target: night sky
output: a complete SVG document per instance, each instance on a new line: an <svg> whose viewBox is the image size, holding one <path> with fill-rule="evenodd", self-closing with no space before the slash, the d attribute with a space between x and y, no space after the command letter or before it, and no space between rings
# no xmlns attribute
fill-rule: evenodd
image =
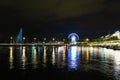
<svg viewBox="0 0 120 80"><path fill-rule="evenodd" d="M8 35L15 35L19 32L19 28L22 27L23 29L24 35L37 35L42 36L40 35L49 36L53 35L62 36L66 36L70 33L72 32L76 32L80 37L81 38L87 37L94 38L101 36L105 34L113 32L116 30L120 29L120 0L0 0L0 27L1 25L0 34L0 38L3 38L3 36Z"/></svg>

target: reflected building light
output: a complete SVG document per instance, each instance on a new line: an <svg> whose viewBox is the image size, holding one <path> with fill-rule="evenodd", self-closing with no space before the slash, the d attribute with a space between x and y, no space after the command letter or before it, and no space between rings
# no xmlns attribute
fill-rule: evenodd
<svg viewBox="0 0 120 80"><path fill-rule="evenodd" d="M98 54L98 48L96 47L95 46L93 50L94 56L95 60Z"/></svg>
<svg viewBox="0 0 120 80"><path fill-rule="evenodd" d="M58 48L58 53L65 53L65 49L67 49L63 46Z"/></svg>
<svg viewBox="0 0 120 80"><path fill-rule="evenodd" d="M46 63L46 46L44 46L44 50L43 59L44 63Z"/></svg>
<svg viewBox="0 0 120 80"><path fill-rule="evenodd" d="M114 51L112 49L108 49L104 48L105 58L106 61L111 60L111 59L114 60Z"/></svg>
<svg viewBox="0 0 120 80"><path fill-rule="evenodd" d="M104 48L105 60L107 62L109 57L108 52L109 51L105 48Z"/></svg>
<svg viewBox="0 0 120 80"><path fill-rule="evenodd" d="M58 48L55 48L55 53L58 53Z"/></svg>
<svg viewBox="0 0 120 80"><path fill-rule="evenodd" d="M63 68L65 65L65 53L66 47L65 46L62 46L58 47L58 52L57 59L57 63L58 63L60 68Z"/></svg>
<svg viewBox="0 0 120 80"><path fill-rule="evenodd" d="M90 59L89 54L89 50L87 46L86 49L86 60L85 69L87 72L90 66L88 62L89 62L89 57Z"/></svg>
<svg viewBox="0 0 120 80"><path fill-rule="evenodd" d="M115 51L114 56L115 54L115 63L116 65L120 65L120 51ZM119 69L120 69L120 68L119 67Z"/></svg>
<svg viewBox="0 0 120 80"><path fill-rule="evenodd" d="M81 51L81 47L79 47L77 48L80 53Z"/></svg>
<svg viewBox="0 0 120 80"><path fill-rule="evenodd" d="M32 60L33 68L37 68L37 54L36 47L34 46L32 46Z"/></svg>
<svg viewBox="0 0 120 80"><path fill-rule="evenodd" d="M90 54L90 58L93 59L94 55L94 50L93 52L94 48L92 47L90 47L89 50Z"/></svg>
<svg viewBox="0 0 120 80"><path fill-rule="evenodd" d="M26 67L26 58L25 51L26 47L23 47L22 54L22 60L21 58L22 62L22 69L26 69L25 65Z"/></svg>
<svg viewBox="0 0 120 80"><path fill-rule="evenodd" d="M101 61L104 61L105 59L105 55L104 48L100 48L99 53L101 53Z"/></svg>
<svg viewBox="0 0 120 80"><path fill-rule="evenodd" d="M69 70L73 69L77 70L78 68L79 62L78 64L79 60L78 62L79 58L79 53L76 46L71 46L68 51L68 69L71 69Z"/></svg>
<svg viewBox="0 0 120 80"><path fill-rule="evenodd" d="M119 80L120 78L120 51L114 51L115 53L114 52L115 56L115 61L114 59L115 66L114 64L115 72L114 70L115 73L114 74L116 78L116 80Z"/></svg>
<svg viewBox="0 0 120 80"><path fill-rule="evenodd" d="M86 48L88 47L81 47L81 51L83 56L84 54L85 52L86 54Z"/></svg>
<svg viewBox="0 0 120 80"><path fill-rule="evenodd" d="M38 45L38 57L40 60L40 47Z"/></svg>
<svg viewBox="0 0 120 80"><path fill-rule="evenodd" d="M13 55L13 47L10 47L10 52L9 59L10 69L13 69L14 68L13 63L13 58L14 60Z"/></svg>
<svg viewBox="0 0 120 80"><path fill-rule="evenodd" d="M22 46L19 47L20 52L20 56L21 56L23 51Z"/></svg>
<svg viewBox="0 0 120 80"><path fill-rule="evenodd" d="M64 46L63 57L63 61L65 61L66 55L66 46Z"/></svg>
<svg viewBox="0 0 120 80"><path fill-rule="evenodd" d="M112 49L108 49L109 57L109 59L113 61L115 56L114 55L115 51Z"/></svg>
<svg viewBox="0 0 120 80"><path fill-rule="evenodd" d="M27 47L23 47L23 52L22 56L25 57L25 48Z"/></svg>
<svg viewBox="0 0 120 80"><path fill-rule="evenodd" d="M38 63L37 62L37 55L36 46L34 49L34 64Z"/></svg>
<svg viewBox="0 0 120 80"><path fill-rule="evenodd" d="M87 46L86 51L86 61L88 64L89 60L89 51Z"/></svg>
<svg viewBox="0 0 120 80"><path fill-rule="evenodd" d="M63 59L65 62L65 51L63 54Z"/></svg>
<svg viewBox="0 0 120 80"><path fill-rule="evenodd" d="M98 47L94 47L94 53L97 54L98 52Z"/></svg>
<svg viewBox="0 0 120 80"><path fill-rule="evenodd" d="M74 48L74 45L71 49L71 54L72 58L71 56L72 60L75 60L76 56L77 49L76 45Z"/></svg>
<svg viewBox="0 0 120 80"><path fill-rule="evenodd" d="M55 48L53 46L52 55L52 64L56 63L55 62Z"/></svg>
<svg viewBox="0 0 120 80"><path fill-rule="evenodd" d="M90 49L90 53L93 54L93 47L88 48Z"/></svg>
<svg viewBox="0 0 120 80"><path fill-rule="evenodd" d="M85 51L85 47L81 47L82 52L84 52Z"/></svg>
<svg viewBox="0 0 120 80"><path fill-rule="evenodd" d="M63 56L63 63L65 64L63 64L65 67L66 55L64 51L62 58Z"/></svg>

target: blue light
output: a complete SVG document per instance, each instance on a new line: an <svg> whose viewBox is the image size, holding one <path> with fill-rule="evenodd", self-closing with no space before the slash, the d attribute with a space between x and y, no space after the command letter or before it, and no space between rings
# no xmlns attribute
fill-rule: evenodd
<svg viewBox="0 0 120 80"><path fill-rule="evenodd" d="M73 44L77 44L75 43L79 40L79 36L75 33L70 33L72 34L69 34L68 38L71 39L71 43Z"/></svg>
<svg viewBox="0 0 120 80"><path fill-rule="evenodd" d="M21 27L17 37L16 42L17 43L22 43L22 29Z"/></svg>
<svg viewBox="0 0 120 80"><path fill-rule="evenodd" d="M79 51L77 46L71 46L68 50L68 69L70 70L74 69L72 70L77 70L79 67Z"/></svg>

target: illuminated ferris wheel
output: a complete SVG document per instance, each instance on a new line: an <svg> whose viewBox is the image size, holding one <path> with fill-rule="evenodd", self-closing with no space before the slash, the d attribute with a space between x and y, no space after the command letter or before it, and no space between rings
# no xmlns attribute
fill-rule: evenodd
<svg viewBox="0 0 120 80"><path fill-rule="evenodd" d="M75 33L70 33L72 34L69 34L68 38L71 39L71 43L73 44L77 44L75 43L79 40L79 36Z"/></svg>

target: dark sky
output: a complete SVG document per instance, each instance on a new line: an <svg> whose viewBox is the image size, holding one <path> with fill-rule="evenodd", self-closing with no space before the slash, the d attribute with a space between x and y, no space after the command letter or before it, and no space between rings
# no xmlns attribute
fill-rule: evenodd
<svg viewBox="0 0 120 80"><path fill-rule="evenodd" d="M82 37L97 37L105 34L110 32L114 32L115 30L120 29L120 0L0 0L0 27L1 25L0 33L0 37L6 34L8 35L12 35L16 34L19 30L20 27L23 27L23 30L25 35L32 34L48 35L52 34L59 35L67 35L72 32L76 32L77 33Z"/></svg>

